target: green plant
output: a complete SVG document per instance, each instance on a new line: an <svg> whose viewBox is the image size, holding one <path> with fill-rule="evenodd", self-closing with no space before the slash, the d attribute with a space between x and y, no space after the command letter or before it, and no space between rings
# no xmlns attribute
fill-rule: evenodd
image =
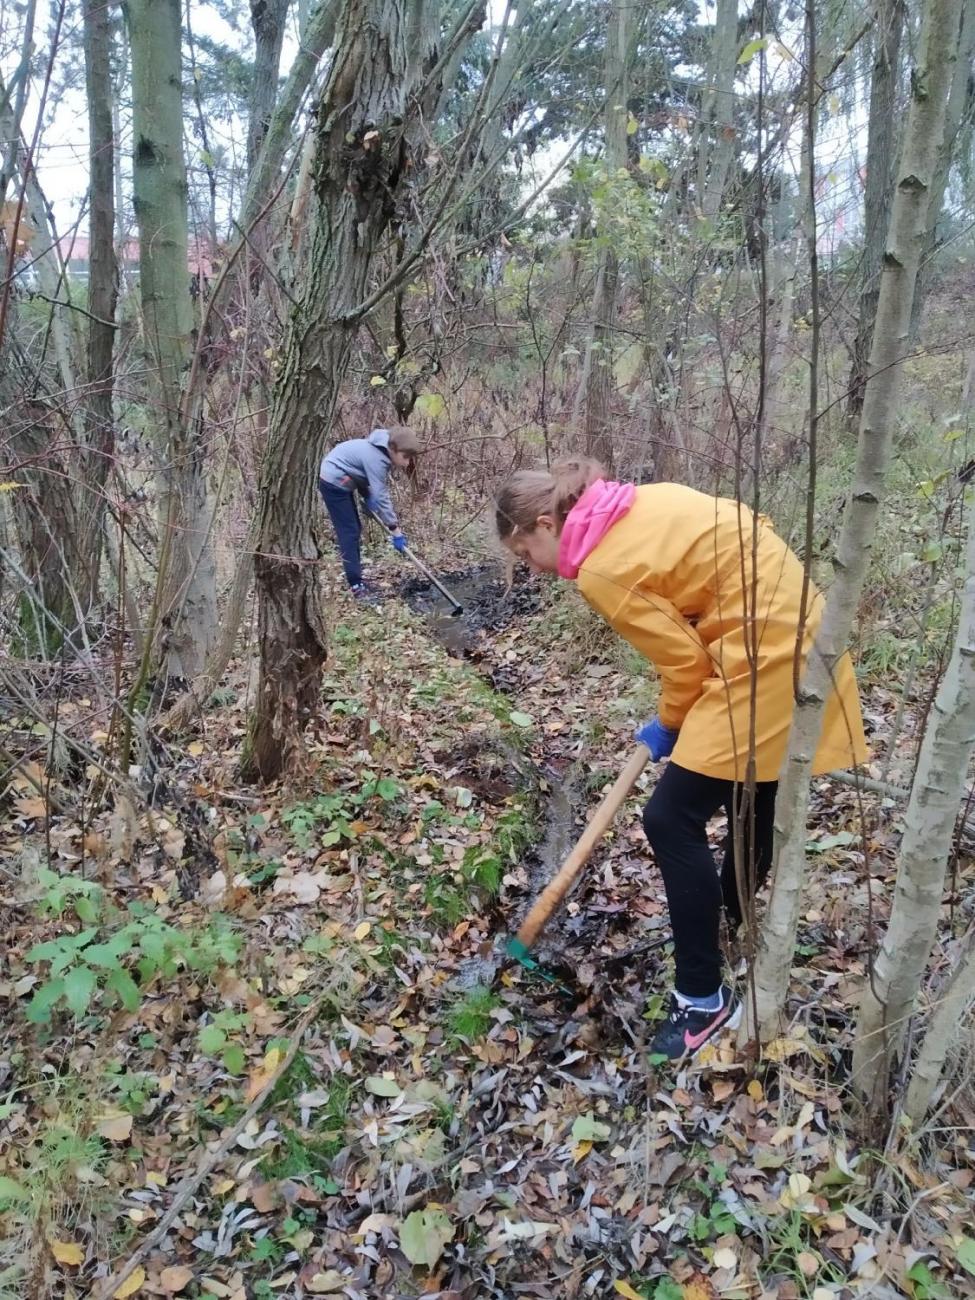
<svg viewBox="0 0 975 1300"><path fill-rule="evenodd" d="M493 898L499 891L504 868L501 858L488 847L481 845L472 845L465 851L461 866L461 873L465 880L488 896Z"/></svg>
<svg viewBox="0 0 975 1300"><path fill-rule="evenodd" d="M472 1041L482 1038L489 1030L492 1018L491 1013L501 1005L500 999L488 988L481 986L475 986L464 994L450 1009L447 1019L450 1032L455 1037Z"/></svg>
<svg viewBox="0 0 975 1300"><path fill-rule="evenodd" d="M734 1232L737 1226L736 1221L721 1201L715 1201L701 1212L696 1214L690 1224L689 1233L697 1242L706 1242L730 1232Z"/></svg>
<svg viewBox="0 0 975 1300"><path fill-rule="evenodd" d="M43 867L36 875L43 892L38 902L38 911L42 916L60 918L69 907L83 924L93 924L98 920L104 905L104 892L99 884L71 875L63 875Z"/></svg>
<svg viewBox="0 0 975 1300"><path fill-rule="evenodd" d="M238 1013L227 1010L222 1010L212 1017L208 1024L199 1031L198 1044L200 1051L207 1055L220 1056L225 1069L232 1074L241 1074L245 1067L245 1053L242 1045L230 1036L250 1027L251 1019L249 1013Z"/></svg>
<svg viewBox="0 0 975 1300"><path fill-rule="evenodd" d="M341 791L320 795L312 800L294 805L282 813L282 820L291 831L300 848L310 848L313 833L318 831L318 842L323 848L356 838L352 824L357 815L370 800L376 799L391 805L403 795L403 785L394 779L369 777L358 791Z"/></svg>
<svg viewBox="0 0 975 1300"><path fill-rule="evenodd" d="M158 1080L151 1074L133 1072L125 1068L120 1061L114 1061L105 1069L109 1089L114 1095L119 1107L135 1115L141 1114L145 1106L158 1089Z"/></svg>
<svg viewBox="0 0 975 1300"><path fill-rule="evenodd" d="M444 873L437 875L429 875L424 886L423 899L435 922L441 927L452 928L470 912L469 898L455 886L453 873Z"/></svg>
<svg viewBox="0 0 975 1300"><path fill-rule="evenodd" d="M215 920L201 930L182 930L170 925L142 904L130 906L128 922L114 928L111 919L34 945L26 954L26 962L46 967L45 977L39 983L25 1013L31 1023L48 1024L55 1009L63 1004L76 1019L83 1017L96 1003L120 1003L127 1011L137 1011L141 1001L141 988L157 975L168 979L184 968L207 974L236 960L240 943L224 921Z"/></svg>

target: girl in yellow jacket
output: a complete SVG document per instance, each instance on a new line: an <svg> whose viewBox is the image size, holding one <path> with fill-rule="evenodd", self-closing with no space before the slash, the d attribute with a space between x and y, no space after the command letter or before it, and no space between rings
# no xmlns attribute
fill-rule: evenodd
<svg viewBox="0 0 975 1300"><path fill-rule="evenodd" d="M696 1051L718 1031L736 1025L742 1008L723 981L719 931L722 908L733 931L742 923L741 879L750 897L770 870L777 775L784 757L793 711L798 638L800 677L822 616L823 596L810 584L802 618L802 564L766 521L740 504L667 482L643 486L605 482L596 462L574 459L546 471L518 471L504 487L497 501L497 528L506 547L536 570L575 580L587 603L656 667L660 684L658 716L635 733L657 761L672 755L644 811L644 827L666 889L675 946L676 978L669 1016L653 1040L652 1051L674 1059ZM845 655L838 664L812 771L817 773L858 764L866 757L859 698L851 662ZM708 845L707 822L721 808L727 811L729 834L719 874ZM744 862L735 864L735 820L744 831ZM746 798L750 759L754 778L754 798Z"/></svg>

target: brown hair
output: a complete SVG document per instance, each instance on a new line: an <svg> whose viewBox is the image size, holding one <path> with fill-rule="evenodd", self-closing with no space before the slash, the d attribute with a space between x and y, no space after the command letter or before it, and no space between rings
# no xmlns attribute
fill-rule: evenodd
<svg viewBox="0 0 975 1300"><path fill-rule="evenodd" d="M558 462L549 470L521 470L514 473L498 494L496 505L496 525L500 539L504 541L518 531L532 532L541 515L551 515L560 529L570 511L591 484L604 476L603 467L595 460L578 457Z"/></svg>
<svg viewBox="0 0 975 1300"><path fill-rule="evenodd" d="M406 425L393 426L388 429L389 439L389 446L414 460L421 450L419 441L415 433Z"/></svg>

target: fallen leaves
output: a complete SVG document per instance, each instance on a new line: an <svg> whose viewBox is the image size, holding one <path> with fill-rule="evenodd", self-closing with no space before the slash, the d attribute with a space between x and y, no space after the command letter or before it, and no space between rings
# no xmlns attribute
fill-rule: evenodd
<svg viewBox="0 0 975 1300"><path fill-rule="evenodd" d="M127 1142L131 1136L133 1125L133 1117L131 1113L120 1111L111 1111L102 1115L96 1125L96 1132L103 1138L109 1141L117 1143Z"/></svg>
<svg viewBox="0 0 975 1300"><path fill-rule="evenodd" d="M439 1206L429 1206L423 1210L413 1211L404 1222L400 1231L400 1248L413 1265L434 1266L440 1258L447 1243L453 1239L455 1230L445 1212Z"/></svg>
<svg viewBox="0 0 975 1300"><path fill-rule="evenodd" d="M130 1275L113 1294L113 1300L125 1300L129 1297L134 1296L144 1285L147 1279L146 1271L141 1265L136 1267Z"/></svg>
<svg viewBox="0 0 975 1300"><path fill-rule="evenodd" d="M356 647L354 678L329 683L351 710L331 717L307 788L271 792L255 809L231 784L237 739L225 736L188 751L192 779L160 823L117 804L114 818L69 834L53 816L51 851L73 870L100 837L126 866L110 874L120 912L133 901L189 932L228 908L244 946L233 966L161 977L111 1042L120 1059L83 1120L100 1153L76 1178L119 1204L118 1219L143 1240L201 1154L276 1077L296 1010L321 995L327 1011L312 1028L298 1060L188 1204L165 1259L153 1255L122 1292L244 1300L259 1284L271 1295L400 1294L426 1287L454 1300L489 1269L500 1295L531 1279L545 1300L576 1300L580 1274L595 1294L634 1300L704 1300L765 1292L835 1300L834 1276L858 1287L876 1271L919 1297L924 1273L948 1289L975 1274L975 1249L963 1208L971 1179L965 1151L901 1167L908 1184L925 1192L924 1215L904 1222L912 1251L922 1222L935 1231L922 1257L894 1251L853 1155L844 1155L829 1102L842 1042L843 979L863 978L854 957L830 949L797 968L791 1027L747 1070L728 1039L675 1075L647 1071L642 1047L666 1001L666 904L649 868L635 800L554 928L549 953L578 981L579 1002L570 1007L521 969L494 967L497 916L464 874L496 860L503 917L512 922L548 876L524 849L543 838L519 804L531 764L552 759L547 796L571 768L582 735L599 785L614 773L615 740L590 741L591 690L625 702L627 677L605 664L589 665L577 695L564 691L564 677L522 661L516 639L505 646L505 662L520 671L517 710L472 698L468 682L403 638L403 676L385 679L380 731ZM49 1257L66 1271L104 1266L100 1238L66 1213ZM478 1033L455 1033L452 1018L469 988L459 978L470 961L483 963L489 1003ZM0 1142L20 1157L52 1124L41 1106L5 1120L0 1104ZM826 898L821 881L803 920L819 937L848 924L844 889ZM21 1167L4 1165L0 1194L15 1216L30 1213L34 1184ZM398 792L379 807L351 801L381 771ZM31 994L13 939L7 998ZM571 788L567 818L595 799L596 784ZM518 750L517 765L487 756L494 735ZM279 800L311 818L300 844ZM72 1043L71 1069L85 1077L88 1044ZM219 1038L205 1029L229 1011L243 1016ZM342 827L317 808L345 800ZM407 1263L430 1278L406 1279Z"/></svg>
<svg viewBox="0 0 975 1300"><path fill-rule="evenodd" d="M177 1265L164 1268L159 1275L159 1286L168 1294L176 1294L185 1289L193 1280L195 1275L191 1268Z"/></svg>
<svg viewBox="0 0 975 1300"><path fill-rule="evenodd" d="M594 1116L590 1113L576 1119L572 1126L571 1135L575 1143L605 1141L610 1137L612 1131L610 1125L595 1120Z"/></svg>
<svg viewBox="0 0 975 1300"><path fill-rule="evenodd" d="M52 1254L57 1262L69 1267L78 1267L84 1262L85 1254L84 1249L77 1243L54 1239L49 1242Z"/></svg>
<svg viewBox="0 0 975 1300"><path fill-rule="evenodd" d="M393 1098L399 1096L402 1090L395 1078L387 1076L370 1076L364 1081L366 1090L376 1096L387 1098Z"/></svg>

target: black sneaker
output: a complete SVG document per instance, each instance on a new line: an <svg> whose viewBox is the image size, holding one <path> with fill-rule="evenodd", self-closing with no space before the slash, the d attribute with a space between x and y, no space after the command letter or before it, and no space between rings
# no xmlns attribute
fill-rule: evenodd
<svg viewBox="0 0 975 1300"><path fill-rule="evenodd" d="M372 606L379 606L381 603L381 597L366 583L364 582L350 587L350 591L355 599L364 604Z"/></svg>
<svg viewBox="0 0 975 1300"><path fill-rule="evenodd" d="M704 1011L681 1003L674 993L671 997L671 1008L667 1019L657 1032L650 1046L650 1055L661 1055L672 1061L695 1055L704 1044L724 1030L738 1027L741 1018L742 1004L728 987L722 987L722 1007L717 1011Z"/></svg>

